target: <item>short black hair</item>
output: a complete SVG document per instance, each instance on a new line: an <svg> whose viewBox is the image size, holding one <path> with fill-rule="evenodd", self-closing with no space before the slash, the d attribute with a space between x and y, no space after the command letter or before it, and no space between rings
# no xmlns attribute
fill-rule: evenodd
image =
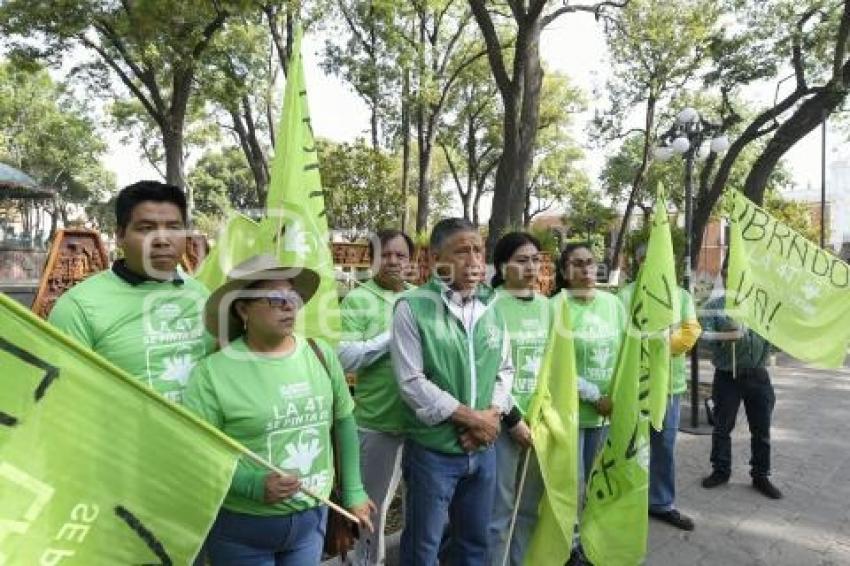
<svg viewBox="0 0 850 566"><path fill-rule="evenodd" d="M179 208L184 223L187 223L187 203L185 193L177 186L156 181L148 180L143 180L124 187L116 197L116 223L119 230L125 230L130 221L133 209L140 203L149 201L158 202L170 202Z"/></svg>
<svg viewBox="0 0 850 566"><path fill-rule="evenodd" d="M382 248L390 241L398 237L403 238L408 248L410 257L412 259L415 252L414 244L411 238L407 234L400 230L396 229L381 229L373 237L369 238L368 245L368 252L370 260L374 260L375 246L376 240Z"/></svg>
<svg viewBox="0 0 850 566"><path fill-rule="evenodd" d="M439 221L432 230L429 243L431 253L437 253L449 238L460 232L477 232L476 228L468 219L458 217L454 218L447 218Z"/></svg>
<svg viewBox="0 0 850 566"><path fill-rule="evenodd" d="M494 288L504 284L504 278L502 272L502 268L519 248L530 243L539 251L542 249L539 240L530 234L523 232L512 232L502 236L494 248L493 256L494 274L491 280L491 286Z"/></svg>

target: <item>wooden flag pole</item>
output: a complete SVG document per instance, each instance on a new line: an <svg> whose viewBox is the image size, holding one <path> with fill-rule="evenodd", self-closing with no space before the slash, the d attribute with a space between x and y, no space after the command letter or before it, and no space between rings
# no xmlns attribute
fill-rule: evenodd
<svg viewBox="0 0 850 566"><path fill-rule="evenodd" d="M505 549L501 563L501 566L506 566L510 555L511 541L518 513L519 505L521 500L528 469L530 458L532 452L532 448L525 448L525 455L520 480L517 489L517 493L514 508L512 514L508 533L507 533Z"/></svg>

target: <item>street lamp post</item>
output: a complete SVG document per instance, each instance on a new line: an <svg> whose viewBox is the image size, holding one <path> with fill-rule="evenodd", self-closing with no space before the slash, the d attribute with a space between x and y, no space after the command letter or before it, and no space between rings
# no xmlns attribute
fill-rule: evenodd
<svg viewBox="0 0 850 566"><path fill-rule="evenodd" d="M660 144L655 151L655 158L665 162L675 155L682 155L685 160L685 174L684 178L685 198L685 247L683 273L683 285L693 296L692 264L693 260L693 173L695 161L707 159L711 153L722 154L729 148L729 138L722 134L720 126L711 123L702 118L695 109L689 107L679 112L675 124L659 138ZM691 378L691 404L690 427L695 430L699 427L699 372L697 347L693 347L690 352ZM709 145L702 145L709 140Z"/></svg>

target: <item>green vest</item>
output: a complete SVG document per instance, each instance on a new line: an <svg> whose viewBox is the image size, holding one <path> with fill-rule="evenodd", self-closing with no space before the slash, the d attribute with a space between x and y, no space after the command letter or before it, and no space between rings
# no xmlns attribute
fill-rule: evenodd
<svg viewBox="0 0 850 566"><path fill-rule="evenodd" d="M407 302L416 321L421 344L424 374L437 386L451 395L461 403L477 410L490 408L498 372L501 367L504 335L504 322L497 310L492 307L495 296L491 289L482 286L477 292L477 296L486 306L484 314L474 323L471 336L467 333L462 322L451 313L441 293L443 287L437 280L433 279L420 288L404 294L400 299ZM465 453L458 441L458 433L454 425L448 420L435 426L428 426L420 421L408 410L408 436L421 445L443 453L460 454Z"/></svg>

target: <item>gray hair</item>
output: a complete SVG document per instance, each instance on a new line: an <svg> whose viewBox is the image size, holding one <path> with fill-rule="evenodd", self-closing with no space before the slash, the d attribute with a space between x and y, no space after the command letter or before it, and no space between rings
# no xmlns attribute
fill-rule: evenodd
<svg viewBox="0 0 850 566"><path fill-rule="evenodd" d="M432 230L429 244L431 253L438 253L449 239L456 234L463 232L477 232L475 226L466 218L447 218L439 221Z"/></svg>

